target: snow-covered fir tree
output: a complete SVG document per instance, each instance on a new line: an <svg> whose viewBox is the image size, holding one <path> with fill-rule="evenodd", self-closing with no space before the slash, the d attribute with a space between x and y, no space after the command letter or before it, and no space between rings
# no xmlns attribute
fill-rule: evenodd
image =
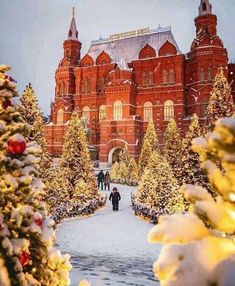
<svg viewBox="0 0 235 286"><path fill-rule="evenodd" d="M56 176L52 181L50 185L51 192L48 194L47 201L52 203L51 209L52 207L56 222L67 216L71 216L82 215L81 211L83 210L84 203L92 202L92 205L89 210L84 211L92 213L105 203L105 199L99 192L96 184L96 180L91 159L89 154L87 138L81 121L78 114L75 111L72 115L64 138L64 142L62 150L62 156L59 168ZM55 197L56 192L60 190L63 191ZM56 209L52 206L56 205Z"/></svg>
<svg viewBox="0 0 235 286"><path fill-rule="evenodd" d="M125 144L125 145L121 152L119 157L119 161L124 163L126 166L127 167L129 165L130 161L131 158L129 153L127 144Z"/></svg>
<svg viewBox="0 0 235 286"><path fill-rule="evenodd" d="M110 173L112 182L118 183L135 186L138 184L138 177L139 179L138 172L138 166L134 158L131 158L130 154L129 153L127 145L125 145L125 146L121 152L119 158L119 162L115 162L112 167Z"/></svg>
<svg viewBox="0 0 235 286"><path fill-rule="evenodd" d="M119 162L117 161L112 165L111 172L110 170L111 181L115 183L118 183L120 179L121 179L119 170L120 170Z"/></svg>
<svg viewBox="0 0 235 286"><path fill-rule="evenodd" d="M180 165L181 158L180 157L181 145L181 141L180 132L177 126L175 119L171 119L168 124L166 129L164 133L164 145L163 154L165 158L172 168L173 171L176 177L177 178L179 177L178 176Z"/></svg>
<svg viewBox="0 0 235 286"><path fill-rule="evenodd" d="M223 71L223 68L220 68L215 78L215 82L214 83L213 88L210 94L209 104L207 110L205 122L204 133L211 131L214 129L215 123L217 119L225 117L232 117L234 113L234 105L233 98L231 92L231 88Z"/></svg>
<svg viewBox="0 0 235 286"><path fill-rule="evenodd" d="M54 248L55 238L55 234L53 228L53 221L47 217L41 201L41 196L43 191L44 185L39 178L40 148L37 143L26 140L27 129L28 127L23 120L20 113L21 108L18 99L16 88L14 83L7 79L5 72L9 69L5 66L0 66L0 256L4 263L0 262L0 270L1 276L4 270L4 275L9 277L11 286L38 286L61 286L70 284L68 273L71 267L68 255L62 256L60 251ZM5 284L9 284L6 279Z"/></svg>
<svg viewBox="0 0 235 286"><path fill-rule="evenodd" d="M143 174L143 172L145 168L148 164L150 157L153 151L158 149L159 147L159 145L155 129L154 125L152 120L150 120L145 134L144 137L141 149L139 160L139 165L138 163L139 169L139 175Z"/></svg>
<svg viewBox="0 0 235 286"><path fill-rule="evenodd" d="M82 180L88 184L89 188L93 190L95 196L98 191L96 184L96 180L91 159L88 148L88 144L84 129L78 114L74 112L71 117L68 128L64 137L64 142L62 150L62 154L60 166L61 168L66 170L65 173L66 178L69 182L74 190L78 182ZM70 197L74 196L70 193Z"/></svg>
<svg viewBox="0 0 235 286"><path fill-rule="evenodd" d="M57 206L59 206L65 202L69 202L70 198L70 194L72 193L72 187L67 179L65 174L66 170L56 167L52 167L48 173L47 182L47 188L44 196L44 200L46 204L47 208L47 209L51 215L53 215L59 211ZM55 216L55 220L57 221L57 216ZM65 216L66 218L66 214L64 214ZM62 219L62 217L59 218Z"/></svg>
<svg viewBox="0 0 235 286"><path fill-rule="evenodd" d="M30 83L26 87L22 95L21 99L22 107L23 105L22 113L21 113L23 118L29 126L29 132L27 135L28 140L31 140L36 141L41 148L42 150L40 157L41 157L40 166L40 171L42 178L46 179L48 171L50 167L50 157L46 149L46 141L43 132L43 127L44 125L42 113L38 104L38 102L34 91L33 88Z"/></svg>
<svg viewBox="0 0 235 286"><path fill-rule="evenodd" d="M128 176L128 168L125 163L126 162L120 161L119 164L119 178L120 178L118 182L119 183L123 184L127 184Z"/></svg>
<svg viewBox="0 0 235 286"><path fill-rule="evenodd" d="M202 135L202 131L200 125L198 117L195 113L191 119L191 121L187 132L182 142L182 147L180 157L180 173L178 177L178 178L180 185L185 184L203 184L204 187L209 187L206 175L200 167L199 155L192 150L192 140Z"/></svg>
<svg viewBox="0 0 235 286"><path fill-rule="evenodd" d="M138 171L138 166L135 159L133 158L131 158L128 166L128 185L130 185L134 186L138 185L139 178Z"/></svg>
<svg viewBox="0 0 235 286"><path fill-rule="evenodd" d="M193 140L193 149L199 153L202 163L201 167L206 171L210 182L219 195L215 201L206 189L198 186L190 185L185 185L181 188L186 198L194 204L193 213L177 214L170 216L163 216L159 221L158 225L153 228L149 235L149 241L153 243L163 243L165 244L161 251L160 255L154 266L155 275L160 279L162 286L209 286L213 285L226 286L234 285L235 277L235 190L235 119L231 118L224 118L217 121L214 132L206 135L206 138L198 138ZM218 161L223 170L217 167Z"/></svg>
<svg viewBox="0 0 235 286"><path fill-rule="evenodd" d="M140 210L134 210L141 213L141 206L145 206L149 207L150 212L153 211L158 217L163 214L168 214L176 212L180 212L184 210L183 196L178 192L179 186L174 176L171 168L168 162L154 150L149 161L148 165L145 169L143 174L135 197L136 202L136 206L138 209L138 203L140 203Z"/></svg>

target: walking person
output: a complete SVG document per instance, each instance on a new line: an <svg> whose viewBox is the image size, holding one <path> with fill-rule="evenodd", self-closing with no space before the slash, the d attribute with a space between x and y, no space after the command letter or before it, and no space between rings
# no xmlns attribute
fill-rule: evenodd
<svg viewBox="0 0 235 286"><path fill-rule="evenodd" d="M109 172L107 171L104 178L104 183L105 191L107 187L109 192L110 191L110 187L111 179Z"/></svg>
<svg viewBox="0 0 235 286"><path fill-rule="evenodd" d="M113 211L118 211L119 209L119 202L121 199L120 193L119 193L117 188L115 187L114 187L109 197L109 200L112 201L113 209Z"/></svg>
<svg viewBox="0 0 235 286"><path fill-rule="evenodd" d="M98 174L97 178L98 176L98 184L99 190L101 185L101 188L102 192L103 190L104 178L104 174L102 169Z"/></svg>

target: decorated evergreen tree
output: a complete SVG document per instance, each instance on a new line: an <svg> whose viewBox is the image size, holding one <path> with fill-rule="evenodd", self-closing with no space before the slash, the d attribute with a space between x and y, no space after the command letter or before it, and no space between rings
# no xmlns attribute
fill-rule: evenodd
<svg viewBox="0 0 235 286"><path fill-rule="evenodd" d="M154 211L154 213L158 216L171 213L183 211L184 209L183 197L178 191L179 187L177 181L174 176L171 168L168 162L161 156L155 151L151 155L148 165L145 169L140 182L137 192L136 197L136 201L141 204L148 206L150 210Z"/></svg>
<svg viewBox="0 0 235 286"><path fill-rule="evenodd" d="M71 268L68 256L62 256L59 250L54 249L55 238L55 234L52 228L53 222L46 216L44 208L41 202L41 195L44 186L38 176L40 147L34 142L27 141L25 136L28 132L27 127L20 114L20 109L17 100L18 95L14 83L7 79L5 72L9 69L5 66L0 66L0 255L4 263L5 270L4 269L1 261L0 272L5 271L4 276L9 276L10 282L12 286L24 285L26 286L33 285L56 286L69 285L68 270ZM8 285L7 281L3 281Z"/></svg>
<svg viewBox="0 0 235 286"><path fill-rule="evenodd" d="M47 191L45 192L44 199L45 202L48 210L50 214L55 215L58 211L58 206L59 206L65 202L68 202L70 198L69 194L73 193L72 192L72 187L66 177L65 170L57 167L55 169L55 167L50 169L48 173L47 182ZM57 221L57 216L53 218Z"/></svg>
<svg viewBox="0 0 235 286"><path fill-rule="evenodd" d="M206 116L205 125L204 129L205 129L204 133L207 132L212 131L214 128L216 120L220 118L227 117L232 117L234 113L234 105L230 87L226 78L223 71L223 68L220 68L215 78L215 80L213 88L210 94L210 98Z"/></svg>
<svg viewBox="0 0 235 286"><path fill-rule="evenodd" d="M147 129L144 137L139 160L139 175L143 174L144 169L148 164L150 157L153 151L158 149L159 147L159 145L155 129L152 120L150 120L148 124L148 128Z"/></svg>
<svg viewBox="0 0 235 286"><path fill-rule="evenodd" d="M163 154L165 158L172 168L173 171L176 177L178 177L178 173L179 171L181 158L180 157L181 145L181 141L180 132L174 119L171 119L169 122L164 134L164 145Z"/></svg>
<svg viewBox="0 0 235 286"><path fill-rule="evenodd" d="M139 178L138 173L138 166L135 159L131 157L130 162L128 166L128 185L132 185L134 186L138 185Z"/></svg>
<svg viewBox="0 0 235 286"><path fill-rule="evenodd" d="M128 179L129 174L128 173L128 168L125 163L126 162L120 161L119 164L119 174L120 180L119 178L119 183L124 184L126 184Z"/></svg>
<svg viewBox="0 0 235 286"><path fill-rule="evenodd" d="M231 118L224 118L217 121L214 132L206 135L206 138L198 138L193 140L193 148L200 156L202 163L201 167L206 171L210 182L219 195L216 200L209 194L207 190L201 187L192 185L185 185L181 188L187 198L194 204L193 213L177 214L170 216L163 216L159 221L158 225L153 228L149 235L149 241L153 243L163 243L165 244L157 261L154 265L154 270L155 274L160 280L162 286L179 286L218 285L223 286L234 285L235 277L234 271L235 267L235 189L235 119ZM222 170L217 167L219 161Z"/></svg>
<svg viewBox="0 0 235 286"><path fill-rule="evenodd" d="M52 179L48 189L52 191L47 196L47 200L50 205L51 202L50 208L53 213L54 218L57 222L66 217L67 216L75 216L92 213L97 209L105 204L105 199L99 192L96 184L96 180L91 159L89 154L87 138L84 129L83 125L77 113L75 111L71 117L68 128L65 135L61 161L56 177ZM88 202L92 203L92 207L88 207ZM83 208L87 206L87 210Z"/></svg>
<svg viewBox="0 0 235 286"><path fill-rule="evenodd" d="M69 183L74 191L77 184L81 179L87 184L88 188L94 191L95 195L98 191L96 184L96 180L91 159L88 148L88 144L84 129L81 122L78 113L74 112L71 117L68 128L64 137L64 142L62 150L62 155L61 159L60 168L65 170L64 174ZM74 195L70 192L70 199Z"/></svg>
<svg viewBox="0 0 235 286"><path fill-rule="evenodd" d="M180 169L180 173L178 177L178 178L180 185L185 184L183 183L190 184L202 184L206 187L209 187L206 175L204 173L200 167L199 156L199 155L192 150L192 140L200 136L201 136L202 133L197 114L194 114L191 119L191 124L190 122L189 128L182 142L182 146L180 160L181 160Z"/></svg>
<svg viewBox="0 0 235 286"><path fill-rule="evenodd" d="M126 166L127 167L129 165L131 157L130 156L127 145L126 143L120 154L120 162L123 162Z"/></svg>
<svg viewBox="0 0 235 286"><path fill-rule="evenodd" d="M50 167L50 157L46 149L46 141L43 132L43 126L44 124L42 114L38 104L35 93L30 83L29 84L25 89L22 95L21 99L22 107L23 105L22 113L21 113L23 118L29 126L29 128L28 126L29 131L27 135L28 140L31 141L31 140L36 141L39 146L41 147L42 151L40 157L41 157L40 166L40 173L43 178L46 179L48 171Z"/></svg>
<svg viewBox="0 0 235 286"><path fill-rule="evenodd" d="M120 178L120 174L119 170L120 170L119 162L117 160L112 166L110 173L111 179L111 181L115 183L119 183Z"/></svg>

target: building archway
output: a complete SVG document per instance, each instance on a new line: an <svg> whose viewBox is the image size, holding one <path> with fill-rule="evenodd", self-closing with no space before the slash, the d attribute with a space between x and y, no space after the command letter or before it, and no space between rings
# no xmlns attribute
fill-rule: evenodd
<svg viewBox="0 0 235 286"><path fill-rule="evenodd" d="M111 164L116 163L114 162L119 161L119 157L120 153L122 150L122 148L118 147L114 147L116 148L111 149L108 155L108 163Z"/></svg>

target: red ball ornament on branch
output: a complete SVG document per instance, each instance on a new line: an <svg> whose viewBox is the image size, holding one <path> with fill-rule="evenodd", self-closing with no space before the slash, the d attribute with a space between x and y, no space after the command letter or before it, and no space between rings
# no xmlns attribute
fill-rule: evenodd
<svg viewBox="0 0 235 286"><path fill-rule="evenodd" d="M8 153L15 155L20 154L21 154L25 151L26 147L26 143L25 138L20 134L18 133L12 136L11 136L7 142L7 149Z"/></svg>
<svg viewBox="0 0 235 286"><path fill-rule="evenodd" d="M25 251L21 251L23 252L19 254L18 258L22 267L26 266L29 262L30 258L30 253L29 253Z"/></svg>
<svg viewBox="0 0 235 286"><path fill-rule="evenodd" d="M34 220L35 224L36 224L40 227L41 227L43 223L43 219L41 213L37 212L34 214Z"/></svg>

